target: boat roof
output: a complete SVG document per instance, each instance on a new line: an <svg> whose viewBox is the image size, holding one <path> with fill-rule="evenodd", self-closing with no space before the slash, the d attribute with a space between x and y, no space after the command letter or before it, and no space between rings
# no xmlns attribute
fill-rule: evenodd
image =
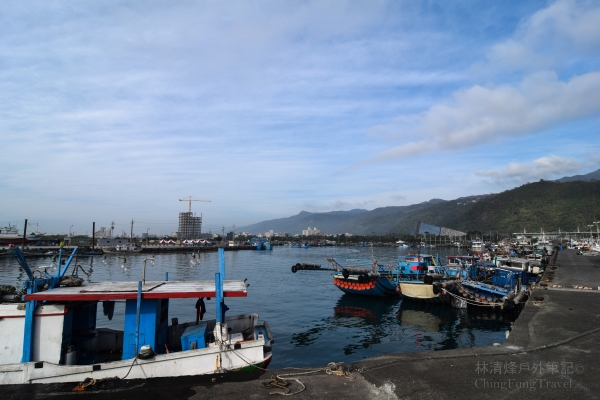
<svg viewBox="0 0 600 400"><path fill-rule="evenodd" d="M468 255L448 255L447 258L450 259L465 259L467 260L478 259L479 257Z"/></svg>
<svg viewBox="0 0 600 400"><path fill-rule="evenodd" d="M498 260L505 261L513 262L518 263L526 263L532 260L522 258L512 257L498 257Z"/></svg>
<svg viewBox="0 0 600 400"><path fill-rule="evenodd" d="M25 300L50 301L95 301L136 299L138 292L138 282L110 282L84 283L80 286L74 287L61 287L45 291L25 295ZM216 297L215 281L203 280L201 281L147 281L142 287L142 299L183 298ZM247 286L243 281L225 280L223 284L223 297L247 297Z"/></svg>

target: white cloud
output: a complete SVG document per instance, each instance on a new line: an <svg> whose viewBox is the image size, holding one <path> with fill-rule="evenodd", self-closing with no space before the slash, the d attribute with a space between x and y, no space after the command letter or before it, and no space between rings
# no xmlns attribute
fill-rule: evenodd
<svg viewBox="0 0 600 400"><path fill-rule="evenodd" d="M594 72L574 77L568 82L559 81L555 73L541 72L534 74L523 80L518 87L507 85L492 87L475 86L455 93L450 104L435 105L422 114L402 116L393 124L375 127L374 129L395 132L406 137L418 139L380 153L358 165L391 159L408 158L435 152L459 150L500 141L512 136L532 135L551 126L582 118L591 117L600 113L600 72Z"/></svg>
<svg viewBox="0 0 600 400"><path fill-rule="evenodd" d="M401 114L390 123L374 126L367 131L367 136L403 142L401 145L388 149L338 172L343 172L356 167L374 162L410 158L426 154L461 150L503 141L511 137L530 136L565 123L600 115L600 71L583 72L566 80L560 80L556 72L547 71L547 67L555 67L564 62L576 62L581 59L597 58L600 51L600 3L591 1L560 0L524 19L512 37L493 46L488 54L489 68L504 72L518 69L534 70L518 84L496 84L476 85L455 92L449 101L433 105L427 110L418 114Z"/></svg>
<svg viewBox="0 0 600 400"><path fill-rule="evenodd" d="M508 184L506 183L519 184L535 181L542 179L555 179L570 174L574 174L581 170L583 164L576 159L550 155L551 156L539 158L527 163L509 163L506 168L499 170L494 170L476 171L475 174L497 184Z"/></svg>
<svg viewBox="0 0 600 400"><path fill-rule="evenodd" d="M560 65L571 58L566 56L576 55L597 57L600 49L600 2L593 1L560 0L537 12L522 22L513 37L492 47L489 52L488 59L493 68L506 67L517 69L543 69Z"/></svg>

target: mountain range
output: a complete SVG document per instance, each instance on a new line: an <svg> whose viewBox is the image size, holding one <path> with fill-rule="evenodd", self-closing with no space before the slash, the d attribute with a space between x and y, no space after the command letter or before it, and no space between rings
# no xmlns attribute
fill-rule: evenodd
<svg viewBox="0 0 600 400"><path fill-rule="evenodd" d="M465 197L452 200L433 199L423 203L406 206L393 206L377 208L372 210L358 209L318 213L303 211L291 217L265 221L239 228L237 230L255 234L271 231L298 234L308 228L316 228L326 234L339 234L348 233L358 235L408 234L413 231L418 221L437 226L441 226L465 232L470 231L495 231L510 233L527 231L532 232L561 230L566 231L589 230L588 225L600 220L600 169L588 174L562 178L555 181L542 180L499 193Z"/></svg>

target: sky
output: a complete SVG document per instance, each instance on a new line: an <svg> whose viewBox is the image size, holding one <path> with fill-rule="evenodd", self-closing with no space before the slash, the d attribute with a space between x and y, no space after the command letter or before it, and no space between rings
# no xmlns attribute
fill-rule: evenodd
<svg viewBox="0 0 600 400"><path fill-rule="evenodd" d="M0 226L30 224L28 230L56 233L91 234L93 221L97 229L115 224L115 233L129 232L132 219L134 234L169 234L177 230L178 213L187 211L189 196L211 202L191 202L193 212L203 216L203 232L219 232L266 220L292 216L302 211L319 212L409 205L437 198L450 200L465 196L500 192L530 182L588 173L600 168L600 1L416 1L412 0L306 1L30 1L3 1L0 29Z"/></svg>

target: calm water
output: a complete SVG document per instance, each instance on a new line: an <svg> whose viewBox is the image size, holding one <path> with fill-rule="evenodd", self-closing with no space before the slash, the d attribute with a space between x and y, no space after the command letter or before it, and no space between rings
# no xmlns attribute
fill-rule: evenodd
<svg viewBox="0 0 600 400"><path fill-rule="evenodd" d="M359 359L388 353L426 351L491 345L504 342L511 323L507 318L495 313L484 314L445 306L436 306L392 299L372 299L345 294L333 285L331 272L319 271L305 271L291 272L290 267L299 262L312 262L326 265L326 257L371 258L371 248L328 247L304 249L278 246L271 251L234 251L225 253L226 279L247 279L250 285L248 297L226 299L230 315L255 311L269 324L275 339L272 368L288 367L321 366L333 361L350 363ZM190 254L172 254L156 255L154 263L147 261L146 280L164 280L165 272L169 272L169 280L183 280L212 279L218 270L217 252L198 254L194 260ZM80 257L71 265L80 265L88 272L90 281L141 281L143 260L151 255L128 255L124 265L119 255ZM195 320L195 299L171 300L169 317L178 317L181 322ZM0 259L0 283L14 285L26 278L12 258ZM109 322L99 306L98 326L122 329L124 308L123 303L116 305L113 320ZM393 248L374 248L374 255L383 265L395 264L398 254L407 252ZM51 265L51 258L28 259L30 266L37 268ZM215 318L215 307L213 299L206 302L207 313L205 319ZM439 249L440 256L452 252L456 254L456 249Z"/></svg>

